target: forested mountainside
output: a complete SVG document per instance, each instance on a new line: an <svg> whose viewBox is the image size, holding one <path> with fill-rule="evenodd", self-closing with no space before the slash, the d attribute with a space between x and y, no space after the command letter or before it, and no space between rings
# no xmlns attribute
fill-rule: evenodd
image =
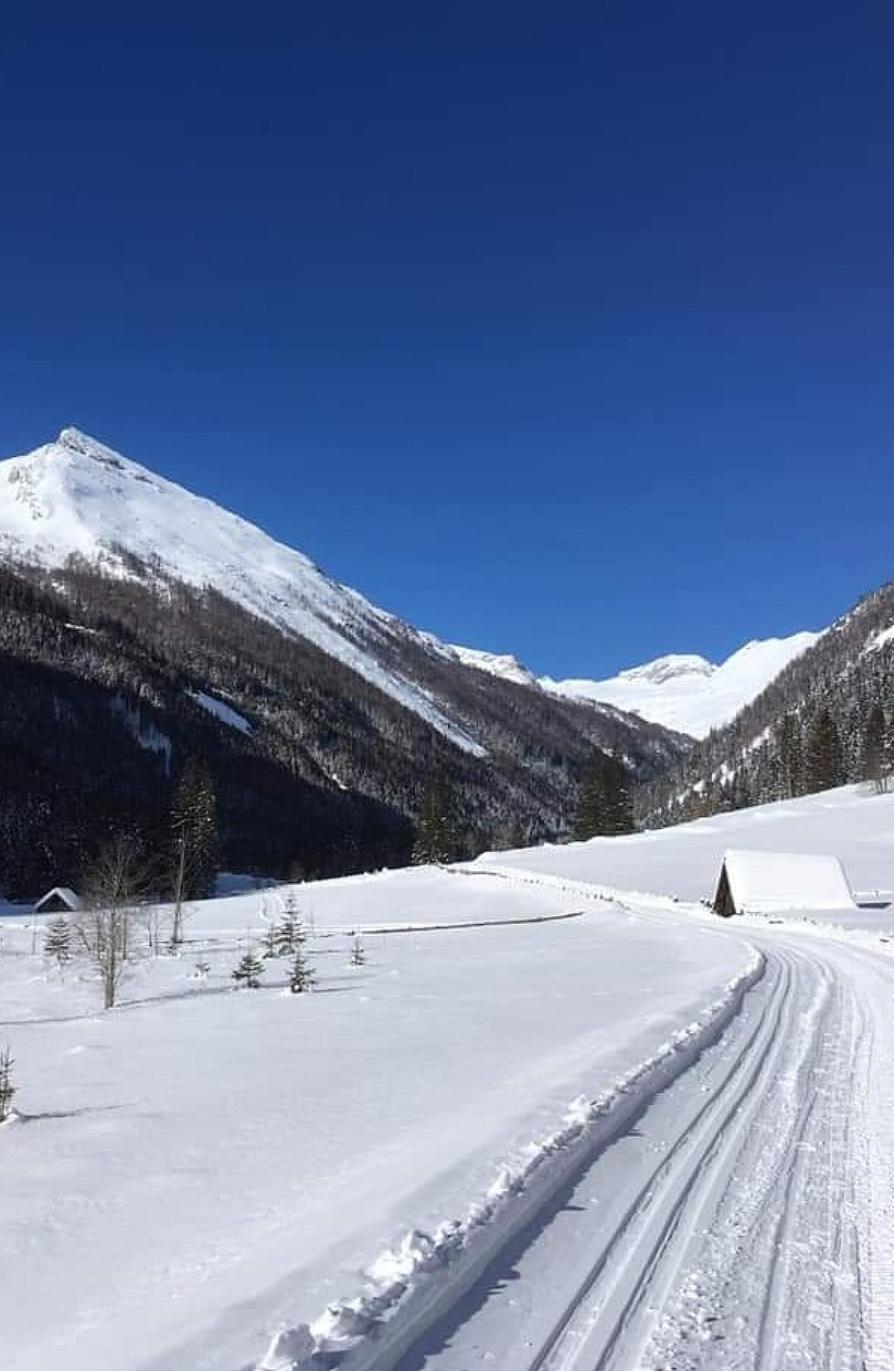
<svg viewBox="0 0 894 1371"><path fill-rule="evenodd" d="M474 751L316 645L255 615L214 591L161 578L125 551L130 576L108 575L73 557L61 568L0 566L0 889L10 897L28 895L57 880L75 884L103 841L115 832L135 831L150 850L162 843L174 788L188 758L206 762L217 797L222 865L228 869L331 874L408 861L425 783L437 775L450 799L458 856L513 836L529 842L566 831L575 810L580 780L594 747L623 754L634 776L645 779L681 756L689 741L615 710L551 699L542 692L406 646L400 667L475 743Z"/></svg>
<svg viewBox="0 0 894 1371"><path fill-rule="evenodd" d="M894 581L865 597L818 639L815 645L796 659L727 726L695 745L673 769L638 788L637 798L638 821L647 826L661 826L704 815L804 794L863 779L884 783L894 768Z"/></svg>

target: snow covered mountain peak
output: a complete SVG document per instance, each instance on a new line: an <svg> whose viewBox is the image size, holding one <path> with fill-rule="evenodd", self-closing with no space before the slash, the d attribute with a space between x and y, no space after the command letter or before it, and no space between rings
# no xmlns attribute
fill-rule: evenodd
<svg viewBox="0 0 894 1371"><path fill-rule="evenodd" d="M0 555L14 562L62 569L74 556L111 575L159 582L177 580L200 589L210 587L256 616L309 641L412 710L463 749L479 755L485 750L433 700L430 692L391 665L408 641L433 653L432 640L325 574L305 555L277 541L246 520L144 468L76 428L64 428L57 439L28 454L0 462ZM451 652L441 644L442 656Z"/></svg>
<svg viewBox="0 0 894 1371"><path fill-rule="evenodd" d="M65 427L53 441L24 456L0 462L0 558L54 570L77 558L110 575L160 583L177 580L198 588L208 587L285 632L305 638L419 715L462 748L480 756L484 751L459 717L451 718L432 693L399 664L407 647L440 660L452 660L522 686L639 715L643 719L698 737L727 722L819 635L808 633L748 644L719 666L696 654L669 654L601 681L538 678L514 656L449 645L378 608L359 593L327 576L306 555L277 541L246 520L152 472L75 427Z"/></svg>
<svg viewBox="0 0 894 1371"><path fill-rule="evenodd" d="M126 460L107 446L74 426L69 426L62 429L55 443L48 445L52 451L61 449L69 452L91 457L101 461L122 463Z"/></svg>
<svg viewBox="0 0 894 1371"><path fill-rule="evenodd" d="M626 669L619 673L619 679L631 681L647 681L658 685L684 677L709 677L719 668L698 654L668 654L642 665Z"/></svg>
<svg viewBox="0 0 894 1371"><path fill-rule="evenodd" d="M717 666L698 654L669 654L604 680L573 679L561 681L541 678L544 688L573 698L603 701L644 718L698 738L731 721L739 711L752 701L791 661L812 646L821 634L807 631L780 638L750 641Z"/></svg>

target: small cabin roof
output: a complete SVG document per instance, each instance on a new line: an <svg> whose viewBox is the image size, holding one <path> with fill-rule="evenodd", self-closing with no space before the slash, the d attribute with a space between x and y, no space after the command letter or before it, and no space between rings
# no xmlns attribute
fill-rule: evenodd
<svg viewBox="0 0 894 1371"><path fill-rule="evenodd" d="M80 900L76 893L69 887L56 886L45 893L37 902L34 907L37 913L55 898L65 904L70 910L75 911L80 907Z"/></svg>
<svg viewBox="0 0 894 1371"><path fill-rule="evenodd" d="M856 905L840 860L833 855L772 852L730 849L724 855L721 871L725 870L736 911L775 912L789 909L854 910Z"/></svg>

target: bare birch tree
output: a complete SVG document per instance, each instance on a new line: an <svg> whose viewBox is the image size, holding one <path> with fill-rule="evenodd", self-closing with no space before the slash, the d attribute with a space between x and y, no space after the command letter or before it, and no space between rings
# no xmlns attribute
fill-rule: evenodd
<svg viewBox="0 0 894 1371"><path fill-rule="evenodd" d="M85 907L80 911L76 923L80 944L98 970L103 988L104 1009L114 1007L131 951L131 918L147 883L147 870L134 841L130 837L120 835L108 843L101 851L85 882Z"/></svg>

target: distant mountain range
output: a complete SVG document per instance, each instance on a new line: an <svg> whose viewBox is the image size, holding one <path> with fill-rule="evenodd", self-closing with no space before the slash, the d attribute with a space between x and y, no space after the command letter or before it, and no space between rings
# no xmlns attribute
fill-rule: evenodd
<svg viewBox="0 0 894 1371"><path fill-rule="evenodd" d="M7 853L34 854L29 871L0 872L0 890L71 875L103 834L119 823L162 825L173 785L188 755L207 762L219 795L225 863L235 869L338 871L406 859L426 779L438 773L453 795L460 851L507 842L533 842L568 831L584 769L594 748L617 753L640 785L683 773L699 750L692 741L724 727L786 670L825 640L813 632L748 644L718 666L698 656L668 656L601 681L538 678L515 657L449 644L383 610L253 524L157 475L72 427L51 443L0 464L0 778L0 843Z"/></svg>
<svg viewBox="0 0 894 1371"><path fill-rule="evenodd" d="M326 872L405 858L425 779L438 772L452 791L462 852L498 841L504 832L527 841L563 832L574 810L580 777L594 748L616 751L637 780L655 775L685 753L690 740L611 705L562 697L526 680L482 671L480 661L391 615L238 516L169 482L74 428L32 453L0 463L0 562L2 579L0 751L7 755L7 831L28 800L46 829L30 845L72 857L124 813L136 821L149 809L158 823L184 759L195 752L207 760L220 794L226 863L240 868L281 870L295 862Z"/></svg>
<svg viewBox="0 0 894 1371"><path fill-rule="evenodd" d="M800 632L785 638L751 641L718 665L698 655L666 655L646 664L622 671L615 677L600 681L568 680L558 682L544 681L545 686L571 698L603 701L699 739L728 723L791 662L815 644L821 635L813 632Z"/></svg>
<svg viewBox="0 0 894 1371"><path fill-rule="evenodd" d="M609 704L667 728L700 739L729 722L790 663L818 641L820 633L800 632L785 638L751 641L718 665L701 656L673 654L622 671L616 676L600 680L580 679L553 680L547 676L537 677L513 656L492 654L462 647L453 648L465 663L504 679L536 687L559 697Z"/></svg>
<svg viewBox="0 0 894 1371"><path fill-rule="evenodd" d="M847 782L868 781L872 789L889 782L894 771L894 583L890 583L864 597L791 661L724 726L701 740L661 776L641 786L638 797L640 820L652 826L797 796Z"/></svg>

